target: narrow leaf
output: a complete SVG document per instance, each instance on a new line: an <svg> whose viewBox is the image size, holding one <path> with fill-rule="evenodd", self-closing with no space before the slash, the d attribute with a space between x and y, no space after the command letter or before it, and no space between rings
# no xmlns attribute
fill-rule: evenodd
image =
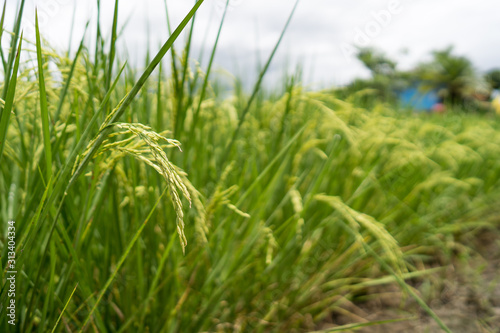
<svg viewBox="0 0 500 333"><path fill-rule="evenodd" d="M43 66L42 51L40 39L38 20L38 14L37 11L35 17L36 39L37 58L38 66L39 89L40 95L40 104L44 144L46 165L46 172L47 180L51 178L52 172L52 156L50 140L49 119L46 94L44 77L43 70Z"/></svg>
<svg viewBox="0 0 500 333"><path fill-rule="evenodd" d="M22 33L20 39L15 60L13 74L8 88L7 95L4 106L0 121L0 161L2 156L8 129L8 125L13 106L16 88L17 82L17 75L19 66L20 56L22 41Z"/></svg>

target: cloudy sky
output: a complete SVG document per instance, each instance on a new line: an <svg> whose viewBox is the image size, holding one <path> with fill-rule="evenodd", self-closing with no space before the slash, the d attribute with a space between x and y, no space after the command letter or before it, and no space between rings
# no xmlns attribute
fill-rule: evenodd
<svg viewBox="0 0 500 333"><path fill-rule="evenodd" d="M302 64L306 84L324 86L334 84L343 84L355 77L368 75L367 71L354 59L352 45L368 45L378 47L399 60L400 68L407 68L429 56L429 51L454 45L456 52L472 59L478 70L483 71L500 66L500 0L471 0L359 0L355 1L315 0L302 0L299 5L273 66L271 76L281 75L285 67L294 68L298 63ZM230 0L229 12L223 29L217 56L217 65L243 77L251 77L256 71L257 59L265 60L272 49L294 5L295 0ZM123 26L127 22L120 45L128 50L128 61L139 65L149 44L150 50L155 53L168 36L164 0L120 0L119 26ZM73 49L82 35L86 20L96 21L95 1L57 0L26 0L24 29L30 37L35 5L38 7L41 31L54 47L60 50L67 50L72 23L74 36ZM209 45L213 43L226 0L205 0L198 14L194 39L195 49L200 50L204 44ZM173 26L181 21L195 1L185 0L167 0ZM112 22L114 0L101 0L102 6L101 21L105 33L109 35ZM11 26L16 1L7 1L7 26Z"/></svg>

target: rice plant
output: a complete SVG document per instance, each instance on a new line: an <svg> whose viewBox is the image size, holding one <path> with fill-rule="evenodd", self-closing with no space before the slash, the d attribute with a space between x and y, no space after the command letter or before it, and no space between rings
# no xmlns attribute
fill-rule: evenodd
<svg viewBox="0 0 500 333"><path fill-rule="evenodd" d="M118 4L116 0L109 52L98 28L93 47L82 42L74 57L51 50L38 33L35 41L25 40L20 32L24 1L20 2L13 29L1 28L11 41L2 47L2 87L0 125L0 248L2 252L1 332L42 332L297 332L312 331L334 313L349 313L348 306L370 285L396 283L441 325L443 331L450 331L420 295L404 282L411 277L426 277L426 264L445 264L451 257L468 249L463 237L486 229L497 230L500 169L500 125L497 119L477 115L411 116L381 102L368 110L357 103L359 95L371 93L363 90L343 100L336 91L306 91L296 74L285 80L282 94L275 96L261 89L282 34L249 95L239 90L236 78L234 96L226 97L216 88L217 78L211 71L218 44L213 44L207 66L192 61L190 42L196 24L195 13L204 1L198 0L175 30L142 72L116 56ZM9 287L8 221L16 221L16 307L15 326L8 323ZM188 38L182 51L172 47L184 29ZM216 39L224 32L222 17ZM357 328L355 323L339 329Z"/></svg>

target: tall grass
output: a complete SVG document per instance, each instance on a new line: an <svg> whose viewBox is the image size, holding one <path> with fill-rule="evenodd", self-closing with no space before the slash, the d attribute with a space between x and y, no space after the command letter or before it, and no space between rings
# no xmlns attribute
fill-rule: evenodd
<svg viewBox="0 0 500 333"><path fill-rule="evenodd" d="M382 103L364 110L358 103L367 90L340 101L334 92L307 92L300 84L300 76L288 79L282 96L273 96L260 89L268 64L261 73L251 96L239 94L223 99L209 77L218 44L214 43L206 70L199 65L192 65L190 45L196 24L192 19L203 1L199 0L141 74L116 56L118 4L116 0L110 49L104 51L99 27L94 56L83 42L74 58L54 52L37 37L35 47L20 48L34 42L21 39L19 18L12 30L10 48L1 45L8 58L3 64L0 167L0 214L2 221L15 220L17 231L17 326L11 327L6 320L6 227L1 230L3 281L0 331L198 332L203 331L255 331L296 332L313 330L333 313L349 313L346 306L364 292L366 286L396 281L433 316L433 312L413 289L404 283L405 279L426 274L425 263L443 263L453 255L464 252L464 237L498 225L500 126L497 119L458 114L423 117L404 114ZM181 52L173 50L173 43L187 26L187 47ZM163 70L162 60L169 50L171 72ZM31 62L20 62L19 53L38 61L35 69ZM224 33L222 19L217 37ZM62 74L64 85L55 81ZM435 317L445 331L447 326Z"/></svg>

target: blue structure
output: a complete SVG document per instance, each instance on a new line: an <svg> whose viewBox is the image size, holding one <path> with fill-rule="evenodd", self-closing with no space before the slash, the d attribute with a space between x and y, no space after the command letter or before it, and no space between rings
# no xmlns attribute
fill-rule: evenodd
<svg viewBox="0 0 500 333"><path fill-rule="evenodd" d="M418 87L411 87L399 93L399 99L401 104L405 107L411 108L416 111L432 111L435 105L441 102L437 90L432 89L430 90L425 90Z"/></svg>

